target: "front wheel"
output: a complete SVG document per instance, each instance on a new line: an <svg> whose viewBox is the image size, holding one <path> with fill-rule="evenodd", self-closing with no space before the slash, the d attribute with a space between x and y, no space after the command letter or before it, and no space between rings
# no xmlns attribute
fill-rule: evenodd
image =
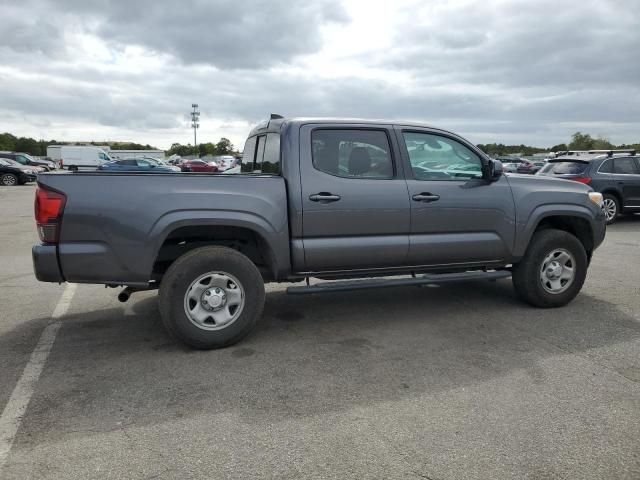
<svg viewBox="0 0 640 480"><path fill-rule="evenodd" d="M547 229L535 233L523 258L518 264L514 265L512 279L516 291L520 298L535 307L548 308L564 306L574 299L580 291L586 277L588 261L586 252L581 242L573 235L564 231L552 229Z"/></svg>
<svg viewBox="0 0 640 480"><path fill-rule="evenodd" d="M160 288L160 311L165 327L180 340L193 348L204 349L222 348L236 343L249 334L262 313L265 297L264 284L261 274L252 261L238 251L226 247L212 246L192 250L175 261L164 276Z"/></svg>
<svg viewBox="0 0 640 480"><path fill-rule="evenodd" d="M18 184L18 179L16 175L11 174L7 173L8 174L3 174L0 178L0 183L5 186L14 186Z"/></svg>
<svg viewBox="0 0 640 480"><path fill-rule="evenodd" d="M620 207L619 202L616 196L609 194L604 194L603 199L603 210L605 214L607 224L611 224L615 222L620 212Z"/></svg>

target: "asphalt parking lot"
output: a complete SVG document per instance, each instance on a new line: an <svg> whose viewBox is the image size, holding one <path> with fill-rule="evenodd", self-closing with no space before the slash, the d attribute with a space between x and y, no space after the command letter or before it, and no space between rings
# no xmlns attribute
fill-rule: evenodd
<svg viewBox="0 0 640 480"><path fill-rule="evenodd" d="M237 479L270 478L397 479L639 479L640 470L640 216L623 218L609 229L605 243L595 255L583 292L570 306L555 310L536 310L518 302L508 281L445 286L438 288L401 288L295 297L285 295L283 286L270 286L263 320L254 333L239 345L220 351L192 351L173 341L161 327L155 292L136 293L126 305L116 301L116 290L90 285L77 286L40 376L29 396L0 474L0 479L87 478L113 479L194 478ZM33 219L33 186L0 189L0 398L0 410L24 393L14 392L28 362L66 287L36 282L32 274L30 248L37 239Z"/></svg>

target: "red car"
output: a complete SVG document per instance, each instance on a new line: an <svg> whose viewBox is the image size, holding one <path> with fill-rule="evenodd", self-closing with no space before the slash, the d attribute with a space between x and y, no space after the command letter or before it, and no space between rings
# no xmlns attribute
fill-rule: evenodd
<svg viewBox="0 0 640 480"><path fill-rule="evenodd" d="M218 172L218 166L205 162L201 160L189 160L184 162L180 165L182 172Z"/></svg>

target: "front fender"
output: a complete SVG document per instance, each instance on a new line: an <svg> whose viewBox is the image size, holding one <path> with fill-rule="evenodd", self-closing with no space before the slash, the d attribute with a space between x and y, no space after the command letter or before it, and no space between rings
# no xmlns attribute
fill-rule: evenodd
<svg viewBox="0 0 640 480"><path fill-rule="evenodd" d="M582 218L587 221L593 233L593 229L594 213L589 207L580 205L566 204L545 204L535 208L524 222L518 222L515 248L514 249L514 257L519 258L523 256L538 225L546 218L557 216Z"/></svg>

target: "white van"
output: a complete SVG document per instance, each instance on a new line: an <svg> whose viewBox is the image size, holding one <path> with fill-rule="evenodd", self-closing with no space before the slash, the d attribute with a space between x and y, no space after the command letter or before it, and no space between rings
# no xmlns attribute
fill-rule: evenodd
<svg viewBox="0 0 640 480"><path fill-rule="evenodd" d="M59 161L62 168L66 168L70 170L76 170L84 168L89 168L94 169L103 164L112 160L104 150L98 147L92 146L80 146L52 145L47 147L47 156L54 160Z"/></svg>

